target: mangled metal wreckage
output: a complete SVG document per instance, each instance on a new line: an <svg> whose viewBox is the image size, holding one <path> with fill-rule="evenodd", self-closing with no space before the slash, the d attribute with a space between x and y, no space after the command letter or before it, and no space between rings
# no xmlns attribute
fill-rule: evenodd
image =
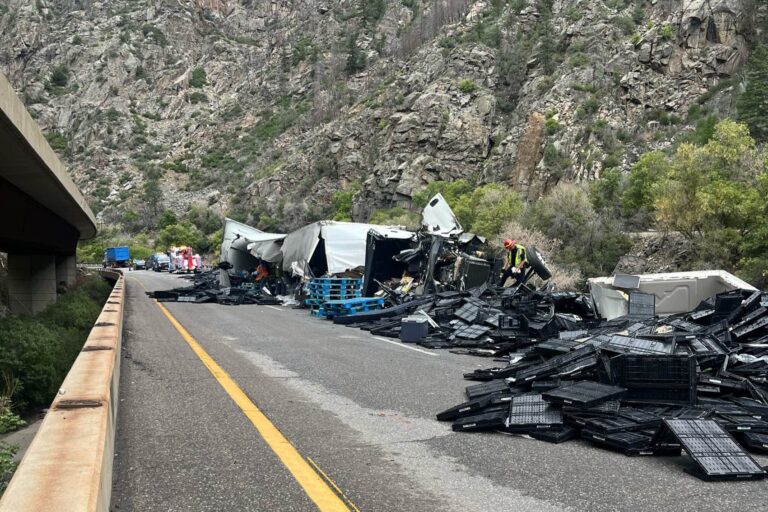
<svg viewBox="0 0 768 512"><path fill-rule="evenodd" d="M426 295L449 290L463 291L496 281L503 262L492 253L484 238L465 231L442 195L437 193L422 211L422 226L417 230L409 230L402 227L325 220L312 223L288 234L265 232L229 218L225 219L217 284L207 274L197 278L198 292L194 302L206 302L201 290L205 286L215 287L206 295L211 302L215 297L222 303L221 295L239 294L245 297L241 302L223 300L223 303L250 303L254 297L299 289L296 284L322 277L358 277L363 281L358 296L369 297L383 293L392 302L400 302L399 296ZM528 248L530 265L525 280L536 274L544 280L550 277L549 271L535 248ZM270 270L270 286L254 286L251 277L259 265L266 265ZM168 293L165 300L173 300L174 293ZM189 296L182 300L194 301Z"/></svg>

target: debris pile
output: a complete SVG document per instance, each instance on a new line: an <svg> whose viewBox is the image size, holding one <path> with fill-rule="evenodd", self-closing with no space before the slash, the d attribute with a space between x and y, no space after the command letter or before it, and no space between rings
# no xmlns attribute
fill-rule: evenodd
<svg viewBox="0 0 768 512"><path fill-rule="evenodd" d="M147 292L148 296L162 302L215 303L226 305L254 304L261 305L278 305L282 302L268 292L252 283L246 282L246 280L233 278L232 286L226 287L220 287L219 276L220 268L182 277L193 281L192 286L175 288L170 290Z"/></svg>
<svg viewBox="0 0 768 512"><path fill-rule="evenodd" d="M597 329L601 324L596 315L589 297L575 292L560 292L547 289L533 290L525 285L506 288L490 287L486 284L468 291L444 291L429 295L413 295L389 297L392 306L376 311L332 318L335 323L353 325L377 335L398 338L405 342L412 342L433 349L448 348L455 352L486 356L501 357L521 346L548 339L559 334L568 339L584 335L587 327ZM422 335L414 337L410 334L417 331Z"/></svg>
<svg viewBox="0 0 768 512"><path fill-rule="evenodd" d="M440 309L456 307L449 322L441 322L421 345L463 347L469 338L472 347L485 347L488 355L506 360L507 365L464 374L467 379L484 382L466 387L467 401L438 414L437 420L452 422L455 431L498 431L527 435L543 441L558 443L579 437L597 445L631 455L679 455L683 449L691 456L693 474L707 480L763 479L765 472L745 450L768 453L768 293L740 290L722 293L706 300L691 312L660 318L641 313L601 322L591 315L585 297L568 294L534 292L504 303L506 291L483 302L477 297L438 297L431 303L417 305L417 310L434 318ZM388 334L384 319L380 321L377 334ZM437 332L442 341L433 340Z"/></svg>

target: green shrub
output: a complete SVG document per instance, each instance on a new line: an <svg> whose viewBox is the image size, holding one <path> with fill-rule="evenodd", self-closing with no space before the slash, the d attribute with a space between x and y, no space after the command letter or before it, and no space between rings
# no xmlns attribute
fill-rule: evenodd
<svg viewBox="0 0 768 512"><path fill-rule="evenodd" d="M694 131L681 137L680 142L685 142L699 145L703 145L711 140L715 133L715 129L719 121L716 115L711 115L698 121Z"/></svg>
<svg viewBox="0 0 768 512"><path fill-rule="evenodd" d="M589 115L595 114L599 108L599 102L597 96L593 95L582 104L582 109L583 107L585 113Z"/></svg>
<svg viewBox="0 0 768 512"><path fill-rule="evenodd" d="M210 235L222 228L223 218L210 209L201 204L192 204L186 214L186 218L191 222L205 235Z"/></svg>
<svg viewBox="0 0 768 512"><path fill-rule="evenodd" d="M139 65L135 68L134 75L137 80L146 80L148 77L146 71L142 65Z"/></svg>
<svg viewBox="0 0 768 512"><path fill-rule="evenodd" d="M53 86L60 87L66 87L68 83L69 79L70 70L66 64L62 64L53 68L50 74L49 81Z"/></svg>
<svg viewBox="0 0 768 512"><path fill-rule="evenodd" d="M208 99L207 95L202 92L196 91L188 95L188 99L191 104L207 103Z"/></svg>
<svg viewBox="0 0 768 512"><path fill-rule="evenodd" d="M192 72L189 81L189 86L196 88L201 88L207 84L207 76L204 68L200 67L196 67Z"/></svg>
<svg viewBox="0 0 768 512"><path fill-rule="evenodd" d="M109 285L100 278L92 277L87 279L76 288L61 296L58 301L39 314L32 316L12 316L0 319L0 374L8 376L16 382L11 399L20 407L40 407L48 405L79 352L95 321L110 290Z"/></svg>
<svg viewBox="0 0 768 512"><path fill-rule="evenodd" d="M381 209L373 211L369 220L370 224L389 225L410 227L414 228L420 226L420 215L400 207L394 207L387 209Z"/></svg>
<svg viewBox="0 0 768 512"><path fill-rule="evenodd" d="M142 33L146 39L149 35L160 47L165 47L168 41L164 33L157 27L151 24L147 23L142 26Z"/></svg>
<svg viewBox="0 0 768 512"><path fill-rule="evenodd" d="M334 210L333 220L340 221L352 221L352 215L353 199L355 191L351 190L349 191L337 191L333 196L332 202Z"/></svg>
<svg viewBox="0 0 768 512"><path fill-rule="evenodd" d="M348 36L346 43L347 61L346 59L345 70L348 75L351 75L364 70L367 64L367 57L358 47L357 42L358 34L354 32Z"/></svg>
<svg viewBox="0 0 768 512"><path fill-rule="evenodd" d="M17 466L13 459L18 450L18 446L13 446L3 442L0 442L0 496L3 494Z"/></svg>
<svg viewBox="0 0 768 512"><path fill-rule="evenodd" d="M589 58L586 54L582 53L578 53L571 57L570 63L572 67L577 68L587 66L589 63Z"/></svg>
<svg viewBox="0 0 768 512"><path fill-rule="evenodd" d="M0 402L7 402L4 406L0 407L0 434L4 434L18 429L26 425L26 422L19 416L12 411L8 400L0 396Z"/></svg>
<svg viewBox="0 0 768 512"><path fill-rule="evenodd" d="M747 125L725 120L718 123L705 144L682 143L669 158L661 152L646 153L633 167L622 201L630 213L642 208L651 210L660 229L680 232L692 242L701 264L736 272L759 288L768 286L768 275L765 271L768 251L768 211L765 206L765 199L768 195L768 155L765 148L759 148L750 136Z"/></svg>
<svg viewBox="0 0 768 512"><path fill-rule="evenodd" d="M663 39L668 41L674 39L676 35L676 29L673 25L669 24L664 24L660 30L660 34Z"/></svg>
<svg viewBox="0 0 768 512"><path fill-rule="evenodd" d="M557 120L551 117L547 118L545 123L546 133L549 135L553 135L559 131L561 127Z"/></svg>
<svg viewBox="0 0 768 512"><path fill-rule="evenodd" d="M159 250L166 250L170 247L177 246L190 246L201 252L200 245L207 245L205 238L195 225L188 220L184 220L175 224L168 225L160 230L155 241L155 247Z"/></svg>
<svg viewBox="0 0 768 512"><path fill-rule="evenodd" d="M469 94L473 93L477 89L477 85L473 80L469 79L463 79L459 84L459 88L462 93Z"/></svg>
<svg viewBox="0 0 768 512"><path fill-rule="evenodd" d="M384 0L362 0L362 13L364 22L373 25L377 23L383 16L386 10L386 4Z"/></svg>
<svg viewBox="0 0 768 512"><path fill-rule="evenodd" d="M613 19L614 25L622 31L624 35L630 35L635 31L636 25L635 21L631 17L623 16L618 16Z"/></svg>
<svg viewBox="0 0 768 512"><path fill-rule="evenodd" d="M68 147L68 141L66 137L57 131L52 131L50 132L46 132L46 138L52 149L59 152L63 153L67 151Z"/></svg>
<svg viewBox="0 0 768 512"><path fill-rule="evenodd" d="M561 250L552 255L554 262L566 267L577 267L581 274L588 277L610 274L621 256L625 254L631 245L629 238L622 232L620 222L613 216L604 214L594 208L587 192L584 188L569 184L559 184L547 195L539 199L526 213L523 223L543 233L548 237L562 241Z"/></svg>

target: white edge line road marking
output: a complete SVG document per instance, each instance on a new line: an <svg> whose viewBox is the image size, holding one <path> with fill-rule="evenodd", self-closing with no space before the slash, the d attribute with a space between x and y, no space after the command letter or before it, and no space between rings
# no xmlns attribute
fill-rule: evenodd
<svg viewBox="0 0 768 512"><path fill-rule="evenodd" d="M281 308L269 305L266 305L266 307L279 311L283 311L282 310Z"/></svg>
<svg viewBox="0 0 768 512"><path fill-rule="evenodd" d="M407 345L400 342L396 342L385 338L379 337L374 337L370 338L373 339L389 343L398 347L415 351L428 355L433 356L438 356L439 354L431 352Z"/></svg>

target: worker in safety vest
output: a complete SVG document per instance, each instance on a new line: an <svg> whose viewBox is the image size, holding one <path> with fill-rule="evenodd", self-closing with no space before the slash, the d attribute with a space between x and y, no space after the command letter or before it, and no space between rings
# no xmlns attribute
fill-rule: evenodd
<svg viewBox="0 0 768 512"><path fill-rule="evenodd" d="M501 285L502 287L508 278L514 276L518 284L522 283L524 276L524 270L528 265L527 252L525 247L519 244L514 240L506 239L503 244L506 251L504 269L501 279Z"/></svg>

